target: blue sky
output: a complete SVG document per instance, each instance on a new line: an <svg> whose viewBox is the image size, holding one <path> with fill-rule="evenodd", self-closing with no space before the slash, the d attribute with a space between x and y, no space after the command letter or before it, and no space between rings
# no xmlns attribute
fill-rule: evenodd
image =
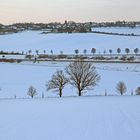
<svg viewBox="0 0 140 140"><path fill-rule="evenodd" d="M0 22L6 24L18 22L50 22L57 21L62 22L65 20L71 20L84 22L87 21L98 21L96 22L105 21L128 20L140 20L140 0L0 0Z"/></svg>

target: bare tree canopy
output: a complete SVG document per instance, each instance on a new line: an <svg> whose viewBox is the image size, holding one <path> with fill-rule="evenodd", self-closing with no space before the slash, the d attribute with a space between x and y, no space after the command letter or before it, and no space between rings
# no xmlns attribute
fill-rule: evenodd
<svg viewBox="0 0 140 140"><path fill-rule="evenodd" d="M120 81L117 85L116 88L117 92L121 94L122 96L127 90L127 88L124 82Z"/></svg>
<svg viewBox="0 0 140 140"><path fill-rule="evenodd" d="M80 60L73 62L68 65L65 70L68 75L70 80L70 84L75 87L78 91L78 95L81 96L83 93L83 91L86 91L90 89L93 89L97 84L100 80L100 76L99 75L96 71L95 67L94 67L93 63L89 62L85 62Z"/></svg>
<svg viewBox="0 0 140 140"><path fill-rule="evenodd" d="M36 94L37 96L37 92L36 89L32 86L30 86L28 90L28 93L27 93L32 99Z"/></svg>
<svg viewBox="0 0 140 140"><path fill-rule="evenodd" d="M94 48L92 48L91 51L91 53L95 54L96 53L96 49Z"/></svg>
<svg viewBox="0 0 140 140"><path fill-rule="evenodd" d="M58 92L60 97L62 96L62 91L64 87L68 82L69 81L64 74L62 70L58 71L56 71L56 73L52 75L52 77L50 81L48 81L47 85L46 83L47 90L54 90L54 92Z"/></svg>
<svg viewBox="0 0 140 140"><path fill-rule="evenodd" d="M135 54L138 54L139 50L138 48L135 48L134 51Z"/></svg>
<svg viewBox="0 0 140 140"><path fill-rule="evenodd" d="M130 49L128 48L126 48L125 51L127 54L130 53Z"/></svg>
<svg viewBox="0 0 140 140"><path fill-rule="evenodd" d="M121 49L119 48L117 48L117 53L120 54L121 53Z"/></svg>

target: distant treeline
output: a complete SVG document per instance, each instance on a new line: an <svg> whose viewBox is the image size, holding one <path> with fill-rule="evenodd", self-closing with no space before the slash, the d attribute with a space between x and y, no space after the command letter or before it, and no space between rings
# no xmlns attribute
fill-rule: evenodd
<svg viewBox="0 0 140 140"><path fill-rule="evenodd" d="M140 35L132 33L130 34L118 33L106 32L96 31L92 31L92 33L105 34L109 35L113 35L126 36L140 36Z"/></svg>
<svg viewBox="0 0 140 140"><path fill-rule="evenodd" d="M17 23L10 25L4 25L0 24L0 34L15 33L20 32L18 31L31 30L36 30L53 31L57 30L57 32L65 32L63 31L72 32L84 32L91 31L91 28L98 27L127 27L131 28L140 27L140 21L124 21L108 22L99 22L101 23L93 22L88 22L80 23L82 22L67 21L67 20L63 23L58 22L44 23Z"/></svg>
<svg viewBox="0 0 140 140"><path fill-rule="evenodd" d="M0 53L0 55L23 55L24 52L20 53L21 52L13 52L15 51L8 52L1 50Z"/></svg>

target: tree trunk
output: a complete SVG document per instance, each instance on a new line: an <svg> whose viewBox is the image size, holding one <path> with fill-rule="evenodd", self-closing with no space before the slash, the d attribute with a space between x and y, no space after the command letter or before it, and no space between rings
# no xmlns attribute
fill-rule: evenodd
<svg viewBox="0 0 140 140"><path fill-rule="evenodd" d="M78 95L81 96L82 96L81 90L80 89Z"/></svg>
<svg viewBox="0 0 140 140"><path fill-rule="evenodd" d="M60 97L62 97L62 89L60 89L59 92Z"/></svg>

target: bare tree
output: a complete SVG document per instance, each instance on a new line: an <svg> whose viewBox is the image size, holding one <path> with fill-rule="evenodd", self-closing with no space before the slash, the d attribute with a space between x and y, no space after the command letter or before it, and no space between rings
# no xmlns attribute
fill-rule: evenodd
<svg viewBox="0 0 140 140"><path fill-rule="evenodd" d="M104 50L103 52L104 56L106 54L106 50Z"/></svg>
<svg viewBox="0 0 140 140"><path fill-rule="evenodd" d="M50 81L48 81L46 85L48 91L49 90L54 90L54 92L58 92L60 97L62 96L62 91L64 87L68 82L69 81L68 78L67 79L63 72L61 69L60 71L56 71L56 73L52 75L52 77Z"/></svg>
<svg viewBox="0 0 140 140"><path fill-rule="evenodd" d="M53 50L52 50L50 52L53 56Z"/></svg>
<svg viewBox="0 0 140 140"><path fill-rule="evenodd" d="M126 48L125 51L127 54L127 56L129 52L130 54L130 49L128 48Z"/></svg>
<svg viewBox="0 0 140 140"><path fill-rule="evenodd" d="M28 90L28 93L27 93L31 98L35 98L33 97L37 95L37 93L36 89L32 86L30 86Z"/></svg>
<svg viewBox="0 0 140 140"><path fill-rule="evenodd" d="M136 92L137 95L140 95L140 87L137 87Z"/></svg>
<svg viewBox="0 0 140 140"><path fill-rule="evenodd" d="M79 50L77 49L75 50L74 50L76 55L80 54L79 53Z"/></svg>
<svg viewBox="0 0 140 140"><path fill-rule="evenodd" d="M93 63L89 62L85 62L81 60L80 60L73 62L68 65L65 69L67 74L68 74L70 80L70 84L76 88L78 92L78 94L80 97L83 93L83 91L86 91L90 89L93 89L97 84L100 80L100 76L99 75L96 71L95 66L94 68Z"/></svg>
<svg viewBox="0 0 140 140"><path fill-rule="evenodd" d="M46 54L46 50L42 51L45 53L43 54Z"/></svg>
<svg viewBox="0 0 140 140"><path fill-rule="evenodd" d="M110 56L112 53L112 49L109 49Z"/></svg>
<svg viewBox="0 0 140 140"><path fill-rule="evenodd" d="M96 49L94 48L92 48L91 51L92 54L93 52L93 56L96 52Z"/></svg>
<svg viewBox="0 0 140 140"><path fill-rule="evenodd" d="M30 49L28 52L30 56L32 52L32 51Z"/></svg>
<svg viewBox="0 0 140 140"><path fill-rule="evenodd" d="M120 81L117 85L116 88L117 92L121 94L122 96L127 90L127 88L124 82Z"/></svg>
<svg viewBox="0 0 140 140"><path fill-rule="evenodd" d="M135 54L138 54L139 53L139 49L137 48L135 48L134 51Z"/></svg>
<svg viewBox="0 0 140 140"><path fill-rule="evenodd" d="M87 53L87 50L85 48L83 51L84 55L88 54Z"/></svg>
<svg viewBox="0 0 140 140"><path fill-rule="evenodd" d="M117 53L120 54L121 53L121 49L119 48L117 48Z"/></svg>
<svg viewBox="0 0 140 140"><path fill-rule="evenodd" d="M35 51L37 55L39 54L39 50L37 50Z"/></svg>

